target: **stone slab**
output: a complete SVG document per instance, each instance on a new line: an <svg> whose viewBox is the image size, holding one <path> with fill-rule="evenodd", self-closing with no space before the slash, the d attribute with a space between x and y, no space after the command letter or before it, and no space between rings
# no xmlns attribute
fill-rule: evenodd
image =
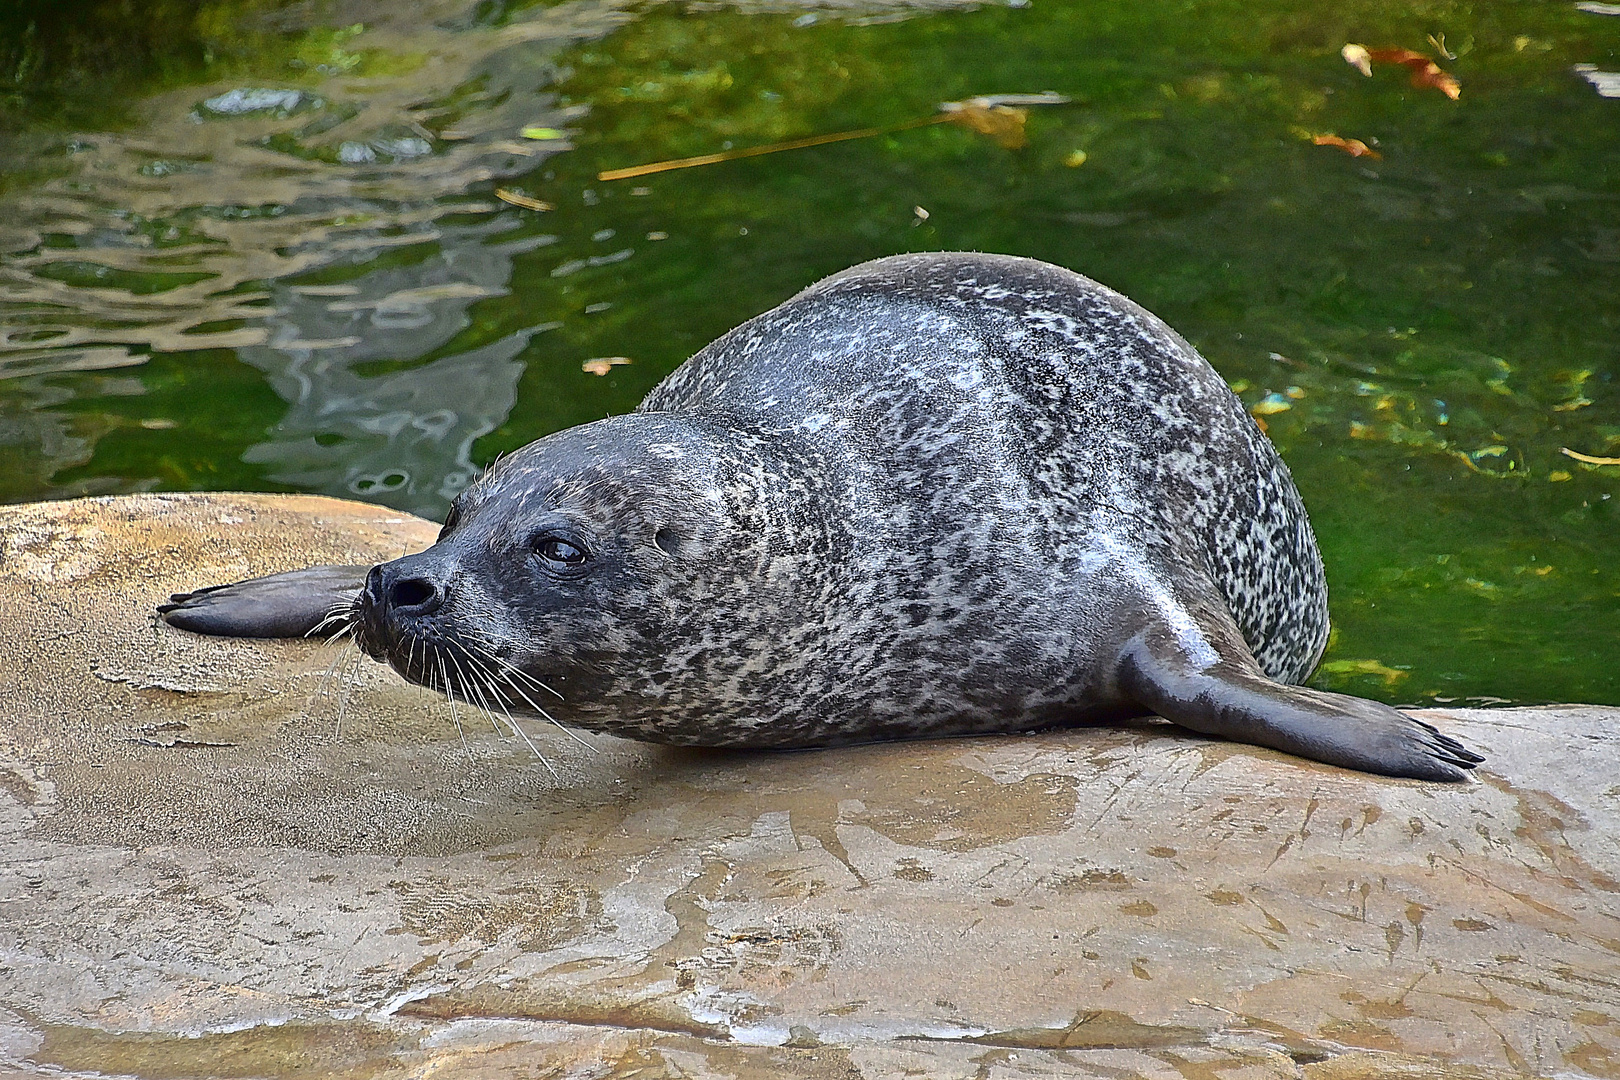
<svg viewBox="0 0 1620 1080"><path fill-rule="evenodd" d="M339 648L312 642L208 641L155 622L151 606L174 590L302 565L387 559L430 542L437 526L376 507L300 495L146 495L0 507L0 616L10 660L0 668L0 1071L22 1076L653 1076L1262 1078L1620 1076L1620 709L1587 706L1430 712L1428 718L1491 755L1478 783L1449 786L1376 778L1181 733L1163 723L788 754L678 751L527 725L539 752Z"/></svg>

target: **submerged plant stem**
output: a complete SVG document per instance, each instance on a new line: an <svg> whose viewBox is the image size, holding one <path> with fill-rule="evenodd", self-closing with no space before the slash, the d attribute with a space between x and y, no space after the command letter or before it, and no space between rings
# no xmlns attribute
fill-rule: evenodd
<svg viewBox="0 0 1620 1080"><path fill-rule="evenodd" d="M637 177L657 173L844 141L866 138L953 120L952 114L944 113L896 125L858 129L730 150L712 154L662 161L643 165L603 171L598 174L598 181L609 181Z"/></svg>

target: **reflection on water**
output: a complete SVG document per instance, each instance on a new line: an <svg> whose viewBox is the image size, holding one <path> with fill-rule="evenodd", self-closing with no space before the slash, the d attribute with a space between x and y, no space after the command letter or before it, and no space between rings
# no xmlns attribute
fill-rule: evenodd
<svg viewBox="0 0 1620 1080"><path fill-rule="evenodd" d="M96 433L53 412L74 395L48 376L142 365L150 354L229 349L261 371L293 407L269 440L243 454L271 481L438 513L473 471L470 444L507 417L521 365L513 363L533 328L419 369L371 380L354 372L357 363L412 360L439 349L468 324L466 309L477 299L506 294L512 255L545 242L540 237L501 242L498 234L519 224L509 212L480 227L445 226L444 219L494 214L499 204L455 198L478 183L528 172L569 143L514 140L517 128L538 123L565 130L584 110L555 103L553 57L567 44L606 33L624 20L611 5L568 4L495 27L465 26L466 4L349 4L350 27L327 37L329 58L319 92L295 87L180 88L152 99L138 128L65 140L66 174L11 198L0 226L0 317L0 379L7 379L0 444L28 458L40 494L54 493L49 477L85 460ZM329 288L289 284L315 271L354 274ZM310 66L294 56L285 75ZM354 51L362 36L373 61Z"/></svg>
<svg viewBox="0 0 1620 1080"><path fill-rule="evenodd" d="M543 325L521 329L482 347L450 354L382 374L361 374L367 364L425 357L440 351L471 323L466 309L477 300L507 294L513 256L556 240L545 234L499 243L500 235L519 224L504 213L480 227L443 227L432 230L431 254L417 262L376 269L333 285L272 285L273 314L265 318L265 343L241 348L239 358L264 372L272 388L292 406L267 439L245 450L244 461L267 466L267 478L300 489L385 503L432 518L479 472L471 456L474 441L496 429L512 410L523 365L515 359L535 332L556 327Z"/></svg>
<svg viewBox="0 0 1620 1080"><path fill-rule="evenodd" d="M207 0L186 49L235 58L158 75L105 121L53 133L40 120L0 134L0 220L0 499L148 489L252 488L329 491L437 516L483 462L550 431L630 408L656 380L707 341L828 272L897 250L976 249L1035 255L1088 273L1156 310L1211 358L1285 454L1311 509L1328 566L1337 634L1317 684L1404 702L1479 697L1620 701L1617 568L1620 435L1620 197L1611 158L1620 137L1620 105L1593 75L1620 69L1620 21L1566 5L1481 9L1371 1L1350 11L1285 0L1172 12L1118 0L1085 3L629 4L621 2ZM949 125L907 127L946 100L1052 90L1075 101L1031 114L1020 150ZM876 138L604 184L597 171L868 126L898 129ZM1366 77L1341 58L1346 42L1427 50L1463 87L1455 101L1380 64ZM497 187L556 208L542 213L499 201Z"/></svg>

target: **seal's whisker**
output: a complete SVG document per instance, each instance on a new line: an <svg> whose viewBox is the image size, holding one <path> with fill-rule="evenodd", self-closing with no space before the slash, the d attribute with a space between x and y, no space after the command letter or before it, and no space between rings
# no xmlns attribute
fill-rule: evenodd
<svg viewBox="0 0 1620 1080"><path fill-rule="evenodd" d="M347 652L340 647L333 650L333 655L331 660L306 703L306 711L312 712L317 699L325 697L331 689L332 681L340 663L347 660Z"/></svg>
<svg viewBox="0 0 1620 1080"><path fill-rule="evenodd" d="M500 727L493 713L485 702L480 684L475 680L468 677L453 649L447 647L445 651L456 672L459 681L465 689L471 691L472 696L477 699L475 703L487 716L496 734L501 735ZM461 648L465 652L465 645Z"/></svg>
<svg viewBox="0 0 1620 1080"><path fill-rule="evenodd" d="M504 693L500 691L497 685L491 682L488 688L495 697L512 730L528 747L553 776L557 780L561 781L561 775L540 750L528 734L521 727L506 706ZM468 657L469 663L473 664L476 670L480 670L479 661L470 651Z"/></svg>
<svg viewBox="0 0 1620 1080"><path fill-rule="evenodd" d="M535 687L551 694L561 701L567 701L563 695L548 684L526 672L519 669L497 656L493 658L505 669L512 674L523 679Z"/></svg>
<svg viewBox="0 0 1620 1080"><path fill-rule="evenodd" d="M527 732L520 726L516 719L503 704L502 710L512 731L526 744L534 755L556 780L562 781L559 772L539 749Z"/></svg>
<svg viewBox="0 0 1620 1080"><path fill-rule="evenodd" d="M433 656L437 664L441 683L441 690L445 694L450 706L451 715L464 749L470 751L465 731L460 718L454 688L450 681L444 662L442 653L435 650Z"/></svg>
<svg viewBox="0 0 1620 1080"><path fill-rule="evenodd" d="M354 647L345 654L348 658L339 687L337 701L338 707L336 721L334 727L334 738L341 738L342 725L346 715L346 708L350 691L358 674L362 656L358 647Z"/></svg>
<svg viewBox="0 0 1620 1080"><path fill-rule="evenodd" d="M600 748L586 740L573 730L553 716L537 703L516 683L511 680L510 676L502 674L502 679L515 691L522 697L524 701L542 717L550 722L574 741L594 754L600 753Z"/></svg>
<svg viewBox="0 0 1620 1080"><path fill-rule="evenodd" d="M330 647L333 654L331 659L305 704L305 714L307 718L313 719L317 702L335 693L339 708L334 729L334 738L340 737L343 707L346 702L349 683L360 659L360 651L352 636L353 623L323 643L323 647Z"/></svg>
<svg viewBox="0 0 1620 1080"><path fill-rule="evenodd" d="M522 678L534 686L553 695L560 701L567 700L562 694L546 683L530 674L515 667L498 655L496 651L498 644L487 636L473 631L464 630L462 633L485 647L484 659L494 662L507 671Z"/></svg>
<svg viewBox="0 0 1620 1080"><path fill-rule="evenodd" d="M352 601L339 601L331 606L321 620L304 633L303 637L316 637L323 636L323 631L335 623L348 620L348 628L352 628L355 618L355 608Z"/></svg>
<svg viewBox="0 0 1620 1080"><path fill-rule="evenodd" d="M467 653L470 661L476 661L491 675L490 688L505 697L504 692L498 690L497 678L512 688L534 711L554 725L571 739L594 754L600 753L600 749L553 716L536 702L511 676L520 676L549 690L532 677L509 664L487 647L482 647L475 650L464 640L458 642ZM482 636L462 631L466 635L485 646L489 644ZM498 665L505 671L490 669L490 664Z"/></svg>

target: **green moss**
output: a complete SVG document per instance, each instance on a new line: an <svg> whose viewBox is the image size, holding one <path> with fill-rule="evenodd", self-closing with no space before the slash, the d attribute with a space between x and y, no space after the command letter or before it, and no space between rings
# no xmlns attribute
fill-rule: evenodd
<svg viewBox="0 0 1620 1080"><path fill-rule="evenodd" d="M613 34L566 48L500 51L460 86L437 85L415 55L383 56L348 26L264 31L266 3L147 3L148 52L135 45L121 85L158 89L228 69L282 85L317 85L320 65L362 73L421 71L420 123L442 132L529 97L511 128L557 127L575 147L501 183L556 204L551 214L509 211L488 244L529 240L501 294L468 302L450 339L354 368L365 379L395 377L555 321L526 345L515 405L474 448L481 461L556 429L624 410L701 345L822 276L864 259L907 250L974 249L1020 253L1068 265L1132 296L1191 339L1262 414L1309 504L1327 564L1338 632L1317 684L1402 702L1467 697L1620 702L1612 630L1620 613L1619 469L1580 464L1560 452L1620 453L1620 103L1602 98L1570 71L1577 62L1620 70L1620 23L1564 5L1200 0L1170 8L1114 1L935 14L878 24L650 6ZM158 354L130 372L145 394L115 394L69 372L49 377L90 459L49 479L52 486L273 486L240 460L285 410L257 370L219 353ZM413 245L365 247L366 229L389 237L402 204L348 195L350 176L318 139L341 106L288 118L283 137L328 239L348 246L287 284L332 288L418 273L445 253L442 231L479 228L487 213L449 214ZM1075 105L1031 111L1023 150L945 125L613 183L597 181L598 170L932 116L938 103L980 93L1049 90L1071 95ZM153 247L172 245L180 262L118 284L133 298L186 276L185 245L204 242L213 226L287 211L266 207L192 207L138 228ZM1338 57L1347 40L1435 51L1443 34L1462 98L1412 87L1402 69L1362 76ZM59 27L5 61L38 101L90 85ZM537 5L490 0L472 7L456 32L475 34L534 15ZM45 350L58 322L84 328L94 316L54 310L19 321ZM411 213L430 200L468 200L426 168ZM1381 158L1354 158L1308 137L1325 132L1368 142ZM110 123L108 105L63 107L48 122ZM0 474L31 477L29 461L0 446ZM607 355L633 359L598 378L580 364ZM84 241L65 231L41 245L53 258ZM47 481L16 479L0 495L23 498ZM328 433L316 441L336 455L359 438ZM153 181L186 161L153 158ZM590 108L560 119L556 105Z"/></svg>

